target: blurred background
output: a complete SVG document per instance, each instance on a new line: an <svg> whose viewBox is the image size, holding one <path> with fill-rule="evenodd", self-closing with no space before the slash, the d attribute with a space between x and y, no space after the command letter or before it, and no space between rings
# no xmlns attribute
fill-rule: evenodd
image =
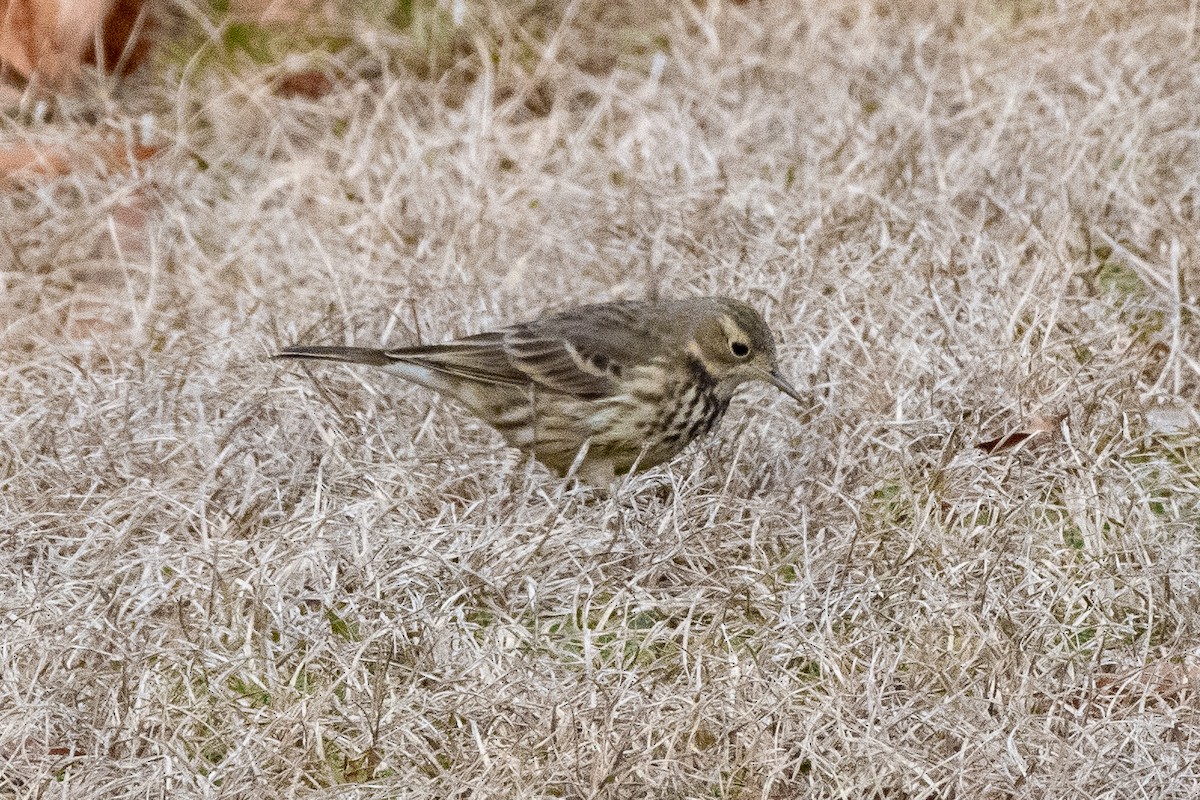
<svg viewBox="0 0 1200 800"><path fill-rule="evenodd" d="M1192 798L1200 796L1200 355L1200 44L1196 3L1014 0L635 3L567 0L348 3L24 2L0 5L0 777L0 797L265 797ZM478 332L577 303L653 295L728 294L758 306L779 336L781 368L811 401L800 405L758 386L740 393L718 436L598 500L565 487L452 404L401 380L348 367L295 368L268 359L282 344L409 344Z"/></svg>

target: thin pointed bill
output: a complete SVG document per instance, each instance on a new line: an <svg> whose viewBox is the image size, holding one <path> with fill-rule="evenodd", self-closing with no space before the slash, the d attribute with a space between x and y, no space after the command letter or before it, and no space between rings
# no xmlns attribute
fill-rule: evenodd
<svg viewBox="0 0 1200 800"><path fill-rule="evenodd" d="M760 374L763 380L771 384L790 397L801 403L807 402L794 387L793 387L775 371L769 371L762 370Z"/></svg>

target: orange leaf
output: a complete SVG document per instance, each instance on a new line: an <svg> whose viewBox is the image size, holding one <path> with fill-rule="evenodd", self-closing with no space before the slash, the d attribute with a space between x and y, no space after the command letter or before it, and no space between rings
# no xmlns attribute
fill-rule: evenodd
<svg viewBox="0 0 1200 800"><path fill-rule="evenodd" d="M16 144L0 149L0 175L7 177L55 176L67 174L71 169L65 156L55 148L37 148L28 144Z"/></svg>
<svg viewBox="0 0 1200 800"><path fill-rule="evenodd" d="M19 183L35 182L40 179L51 178L78 172L102 172L106 169L119 171L130 168L134 163L149 159L158 154L160 147L138 145L130 147L124 140L101 140L81 143L71 147L60 144L37 145L23 142L0 146L0 180Z"/></svg>
<svg viewBox="0 0 1200 800"><path fill-rule="evenodd" d="M44 84L56 89L66 89L78 74L83 63L97 63L94 42L100 42L104 68L111 70L119 64L125 72L134 68L144 58L149 45L144 35L148 27L142 16L146 0L0 0L0 63L27 78L36 74ZM136 33L138 40L130 43Z"/></svg>

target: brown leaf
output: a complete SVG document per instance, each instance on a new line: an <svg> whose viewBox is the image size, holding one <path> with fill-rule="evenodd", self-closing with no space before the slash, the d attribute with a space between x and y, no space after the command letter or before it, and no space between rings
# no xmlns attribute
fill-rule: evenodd
<svg viewBox="0 0 1200 800"><path fill-rule="evenodd" d="M163 149L159 146L147 145L135 145L127 149L119 144L111 150L108 162L112 167L121 167L132 166L136 163L152 159Z"/></svg>
<svg viewBox="0 0 1200 800"><path fill-rule="evenodd" d="M132 70L144 59L149 47L148 31L150 26L144 14L146 0L0 0L0 64L28 79L36 74L43 85L60 91L70 87L84 63L96 64L100 58L109 72L119 66L123 73ZM101 52L95 50L98 41Z"/></svg>
<svg viewBox="0 0 1200 800"><path fill-rule="evenodd" d="M151 159L161 150L157 146L130 145L123 139L96 139L77 142L70 146L59 143L33 144L26 141L0 145L0 185L36 183L41 180L79 172L101 173L114 170L118 171L130 169L135 163Z"/></svg>
<svg viewBox="0 0 1200 800"><path fill-rule="evenodd" d="M154 28L154 18L148 14L145 0L114 0L104 20L100 38L104 69L109 72L119 69L121 75L130 73L143 63L151 48L151 34ZM98 53L94 47L88 47L85 53L85 62L96 66Z"/></svg>
<svg viewBox="0 0 1200 800"><path fill-rule="evenodd" d="M1200 690L1200 666L1193 661L1186 659L1179 662L1161 660L1150 663L1141 669L1127 675L1100 675L1095 682L1097 694L1108 701L1121 700L1132 702L1145 698L1154 698L1164 700L1178 700L1182 694L1187 693L1194 697Z"/></svg>
<svg viewBox="0 0 1200 800"><path fill-rule="evenodd" d="M979 443L977 447L986 453L993 454L1016 448L1023 445L1027 447L1041 445L1061 438L1061 424L1066 420L1066 414L1051 416L1036 415L1031 417L1027 426L1021 430Z"/></svg>
<svg viewBox="0 0 1200 800"><path fill-rule="evenodd" d="M277 81L274 89L275 93L285 98L302 97L311 100L316 100L330 93L334 87L333 81L324 73L318 70L306 70L286 74Z"/></svg>
<svg viewBox="0 0 1200 800"><path fill-rule="evenodd" d="M70 170L68 160L58 147L39 148L25 143L17 143L0 149L0 176L7 178L41 176L55 176L67 174Z"/></svg>
<svg viewBox="0 0 1200 800"><path fill-rule="evenodd" d="M101 245L99 255L123 261L142 261L148 256L151 244L152 224L160 218L160 206L153 191L146 185L139 185L120 202L113 205L109 212L109 236Z"/></svg>

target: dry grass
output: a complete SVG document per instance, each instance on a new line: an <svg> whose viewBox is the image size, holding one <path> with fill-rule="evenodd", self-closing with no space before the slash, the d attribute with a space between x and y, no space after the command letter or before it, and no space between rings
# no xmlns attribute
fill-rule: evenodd
<svg viewBox="0 0 1200 800"><path fill-rule="evenodd" d="M665 6L657 14L591 3L523 9L467 2L464 26L426 18L424 40L371 16L350 20L327 66L338 88L317 101L273 95L278 68L207 48L37 121L33 113L3 122L5 141L74 142L88 124L137 134L147 114L166 149L130 173L74 174L9 189L0 200L0 531L0 797L276 797L1194 798L1199 793L1200 445L1197 438L1200 69L1196 7L1012 3ZM501 445L497 436L425 391L361 369L284 367L265 359L281 343L438 340L577 302L652 293L730 293L763 307L781 337L784 366L814 397L810 409L754 388L707 445L598 499L568 488ZM986 456L974 444L1057 412L1067 414L1063 439Z"/></svg>

